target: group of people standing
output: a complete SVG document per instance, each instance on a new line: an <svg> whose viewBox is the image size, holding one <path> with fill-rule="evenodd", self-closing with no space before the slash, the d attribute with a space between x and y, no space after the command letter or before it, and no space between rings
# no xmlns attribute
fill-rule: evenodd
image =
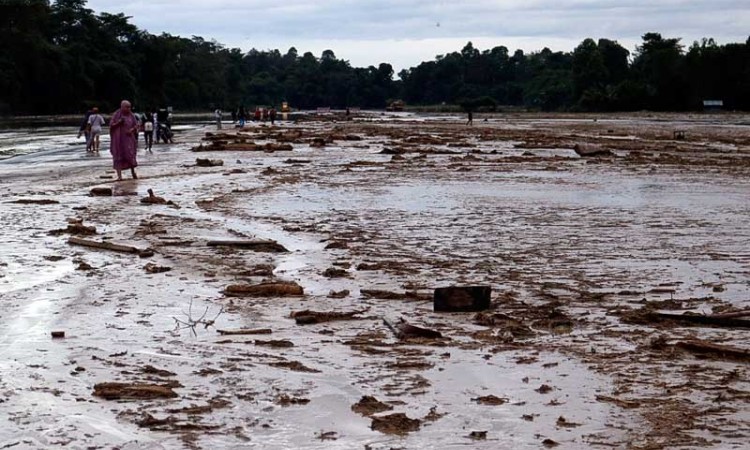
<svg viewBox="0 0 750 450"><path fill-rule="evenodd" d="M140 115L133 112L131 102L123 100L118 110L113 113L109 124L110 142L110 152L113 158L113 166L117 173L117 181L122 181L122 170L130 170L133 179L138 179L135 170L137 166L137 145L139 134L143 131L145 147L147 151L151 152L155 133L157 144L160 139L165 143L173 143L173 134L171 130L171 115L166 108ZM78 138L85 134L87 153L99 154L100 136L106 121L97 108L95 107L87 112L79 128Z"/></svg>
<svg viewBox="0 0 750 450"><path fill-rule="evenodd" d="M273 107L269 108L257 107L256 108L252 116L252 120L257 121L265 121L270 120L271 124L274 125L277 117L277 110ZM240 105L236 110L232 110L231 115L233 124L238 123L240 127L244 127L247 121L250 117L250 113L246 110L244 106ZM217 128L221 130L221 123L222 113L220 109L215 110L215 118L217 122Z"/></svg>

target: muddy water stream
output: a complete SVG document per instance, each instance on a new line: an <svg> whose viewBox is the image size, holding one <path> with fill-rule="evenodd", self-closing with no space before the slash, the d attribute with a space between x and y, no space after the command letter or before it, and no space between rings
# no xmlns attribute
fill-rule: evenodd
<svg viewBox="0 0 750 450"><path fill-rule="evenodd" d="M404 116L396 118L366 117L355 123L306 122L280 125L280 131L302 133L293 150L273 153L233 151L190 153L208 127L186 126L175 145L156 145L153 154L140 153L140 179L113 184L106 149L100 157L87 157L62 130L4 130L0 141L6 155L19 154L0 162L0 206L3 234L0 249L0 414L7 419L0 432L0 447L139 448L536 448L557 443L562 448L617 447L667 448L674 445L741 449L747 420L747 379L741 363L661 354L647 345L662 332L671 340L695 337L742 345L741 334L721 329L659 328L621 323L619 314L651 302L677 301L682 309L702 313L750 306L749 189L746 165L748 129L736 125L737 142L727 144L738 160L731 166L617 159L589 164L566 147L567 132L597 136L616 126L618 135L646 138L666 125L635 118L568 131L570 119L496 119L469 132L454 119ZM496 312L516 317L531 333L476 323L473 314L435 314L429 301L382 300L361 295L363 289L430 292L436 286L477 283L493 285ZM156 249L153 259L69 246L65 236L49 235L72 217L83 219L103 238ZM419 430L390 435L370 428L372 419L350 409L364 395L376 397L397 412L421 421ZM107 400L92 396L95 383L109 382L174 383L175 399ZM226 298L221 292L227 285L273 278L296 281L306 289L304 298ZM438 342L399 342L382 323L382 317L401 318L439 330L450 339ZM206 240L238 238L274 239L291 251L280 255L205 247ZM301 309L346 311L363 310L362 319L299 327L288 314ZM401 159L378 152L414 135L430 136L430 148L411 148ZM304 135L355 133L360 140L339 140L314 148ZM212 328L176 329L177 321L204 314L217 320ZM219 336L215 329L271 328L269 336ZM138 203L149 187L181 208ZM273 142L268 127L252 126L247 132L256 143ZM195 157L223 158L222 167L194 168ZM545 140L535 149L515 148L525 134ZM93 186L113 186L116 197L86 196ZM37 205L10 203L18 198L55 199L59 204ZM154 275L142 270L147 261L172 268ZM722 410L706 413L719 392L724 397ZM542 312L555 310L566 320L552 324ZM634 152L629 138L615 152L623 156ZM247 274L260 264L273 268L263 276ZM331 278L324 273L331 267L344 269L344 276ZM490 395L501 399L491 406L475 400ZM435 138L458 141L462 146L436 145ZM65 340L50 339L53 330L66 330ZM329 298L329 291L351 291L342 298ZM679 126L707 127L687 118ZM675 436L670 430L679 424L688 424ZM276 347L267 341L289 341Z"/></svg>

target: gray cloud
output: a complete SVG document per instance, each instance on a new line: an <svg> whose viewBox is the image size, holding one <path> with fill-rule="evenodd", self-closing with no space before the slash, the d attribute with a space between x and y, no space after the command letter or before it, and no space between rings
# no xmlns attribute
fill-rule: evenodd
<svg viewBox="0 0 750 450"><path fill-rule="evenodd" d="M89 7L97 11L123 12L132 17L133 23L153 33L167 32L184 36L198 35L247 50L251 48L279 48L283 51L293 45L301 51L331 48L356 65L376 64L381 61L392 61L396 67L410 66L441 53L459 49L468 40L485 43L489 46L504 45L512 49L520 44L525 51L538 50L545 46L558 50L569 50L586 37L608 37L633 47L644 32L656 31L670 37L682 37L687 45L703 37L714 37L720 42L745 41L750 33L750 5L747 0L715 0L705 1L669 0L643 0L626 2L613 0L452 0L319 0L315 3L299 0L276 2L253 0L156 0L138 1L90 0Z"/></svg>

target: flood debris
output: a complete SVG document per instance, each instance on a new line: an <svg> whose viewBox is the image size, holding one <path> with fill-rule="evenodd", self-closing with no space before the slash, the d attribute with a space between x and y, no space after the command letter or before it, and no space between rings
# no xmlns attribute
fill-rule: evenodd
<svg viewBox="0 0 750 450"><path fill-rule="evenodd" d="M487 431L473 431L469 433L468 438L474 440L486 440L487 438Z"/></svg>
<svg viewBox="0 0 750 450"><path fill-rule="evenodd" d="M276 398L274 402L278 405L283 406L281 407L286 407L294 405L305 405L310 403L310 399L298 397L293 397L286 394L282 394Z"/></svg>
<svg viewBox="0 0 750 450"><path fill-rule="evenodd" d="M207 245L211 247L232 247L252 250L257 252L278 253L285 253L289 251L284 246L273 240L212 240L207 242Z"/></svg>
<svg viewBox="0 0 750 450"><path fill-rule="evenodd" d="M328 295L328 298L340 299L348 297L350 295L350 291L345 289L346 290L336 291L331 290Z"/></svg>
<svg viewBox="0 0 750 450"><path fill-rule="evenodd" d="M644 325L650 325L668 323L681 323L686 325L707 326L730 328L750 328L750 320L737 318L734 316L723 317L720 315L705 315L688 312L683 314L678 314L662 313L654 311L653 306L647 305L640 309L626 312L621 315L621 320L626 323ZM744 317L744 314L738 317Z"/></svg>
<svg viewBox="0 0 750 450"><path fill-rule="evenodd" d="M139 383L106 382L95 384L93 395L108 400L142 400L162 398L175 398L179 396L173 389L174 385L170 384L165 385L161 384Z"/></svg>
<svg viewBox="0 0 750 450"><path fill-rule="evenodd" d="M410 300L425 301L432 300L433 295L419 293L414 291L409 291L401 293L383 290L369 289L361 289L360 294L365 298L371 298L389 300Z"/></svg>
<svg viewBox="0 0 750 450"><path fill-rule="evenodd" d="M360 320L365 318L357 316L366 312L370 309L365 307L365 309L348 312L337 312L329 311L323 312L307 310L299 311L294 311L290 313L290 317L295 319L296 325L304 325L315 324L334 321L351 320Z"/></svg>
<svg viewBox="0 0 750 450"><path fill-rule="evenodd" d="M279 362L273 362L268 365L272 367L283 368L298 372L311 373L319 373L322 371L308 367L301 363L297 361L281 361Z"/></svg>
<svg viewBox="0 0 750 450"><path fill-rule="evenodd" d="M329 267L331 268L327 268L323 273L323 276L327 278L345 278L349 277L349 272L343 269L333 267Z"/></svg>
<svg viewBox="0 0 750 450"><path fill-rule="evenodd" d="M351 406L351 410L356 413L368 417L383 412L392 410L393 406L382 402L373 396L363 396L359 401Z"/></svg>
<svg viewBox="0 0 750 450"><path fill-rule="evenodd" d="M153 263L149 263L144 266L144 270L148 273L153 274L168 272L172 270L172 268L167 266L161 266Z"/></svg>
<svg viewBox="0 0 750 450"><path fill-rule="evenodd" d="M172 377L177 375L176 373L166 370L157 368L151 365L145 365L141 370L142 373L150 375L155 375L161 377Z"/></svg>
<svg viewBox="0 0 750 450"><path fill-rule="evenodd" d="M433 304L435 312L474 312L486 310L490 308L491 286L450 286L452 287L436 288L434 292Z"/></svg>
<svg viewBox="0 0 750 450"><path fill-rule="evenodd" d="M402 436L419 430L421 426L421 421L418 419L412 419L403 413L389 414L391 415L372 417L371 429L382 433Z"/></svg>
<svg viewBox="0 0 750 450"><path fill-rule="evenodd" d="M611 151L601 146L596 144L586 143L578 143L574 145L574 150L579 156L584 157L611 156L613 155Z"/></svg>
<svg viewBox="0 0 750 450"><path fill-rule="evenodd" d="M277 282L266 282L254 285L240 284L236 284L227 286L224 291L224 295L232 297L276 297L299 296L304 296L304 288L295 282L287 282L279 281Z"/></svg>
<svg viewBox="0 0 750 450"><path fill-rule="evenodd" d="M745 349L731 346L716 344L700 340L694 339L692 340L676 342L675 347L688 352L700 355L704 357L719 359L723 359L743 361L750 361L750 349Z"/></svg>
<svg viewBox="0 0 750 450"><path fill-rule="evenodd" d="M64 234L68 234L82 236L89 236L97 234L97 230L95 226L90 226L84 225L82 219L69 219L67 227L63 229L53 230L49 232L49 235L58 236Z"/></svg>
<svg viewBox="0 0 750 450"><path fill-rule="evenodd" d="M197 158L196 161L196 166L199 167L213 167L222 166L224 165L224 161L220 159Z"/></svg>
<svg viewBox="0 0 750 450"><path fill-rule="evenodd" d="M102 196L111 197L113 194L113 189L110 187L95 187L90 190L89 194L93 197L97 197Z"/></svg>
<svg viewBox="0 0 750 450"><path fill-rule="evenodd" d="M329 431L325 432L321 431L316 436L316 438L322 441L330 440L334 441L338 439L338 433L334 431Z"/></svg>
<svg viewBox="0 0 750 450"><path fill-rule="evenodd" d="M473 401L481 405L499 406L505 404L509 401L507 398L501 398L494 395L489 395L470 399Z"/></svg>
<svg viewBox="0 0 750 450"><path fill-rule="evenodd" d="M259 335L272 334L272 329L238 329L236 330L217 330L218 333L222 335Z"/></svg>
<svg viewBox="0 0 750 450"><path fill-rule="evenodd" d="M420 338L433 339L439 339L443 337L440 332L426 328L420 327L410 324L401 318L397 321L393 321L384 317L383 321L386 326L393 332L398 339Z"/></svg>
<svg viewBox="0 0 750 450"><path fill-rule="evenodd" d="M154 251L148 248L144 249L124 244L120 244L104 241L97 241L75 237L70 237L67 244L113 251L118 252L136 254L141 257L149 257L154 255Z"/></svg>
<svg viewBox="0 0 750 450"><path fill-rule="evenodd" d="M169 201L161 197L155 195L153 189L149 188L147 191L148 195L140 200L141 204L156 205L169 205L174 207L178 206L172 201Z"/></svg>
<svg viewBox="0 0 750 450"><path fill-rule="evenodd" d="M57 200L49 199L42 199L20 198L6 203L14 204L31 205L48 205L57 204L61 203Z"/></svg>
<svg viewBox="0 0 750 450"><path fill-rule="evenodd" d="M265 346L275 348L291 348L295 346L294 343L288 340L254 340L254 344L258 346Z"/></svg>

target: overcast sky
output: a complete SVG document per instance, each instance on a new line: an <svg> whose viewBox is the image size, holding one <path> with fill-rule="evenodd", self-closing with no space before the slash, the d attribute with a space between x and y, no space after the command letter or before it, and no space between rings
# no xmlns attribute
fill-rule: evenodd
<svg viewBox="0 0 750 450"><path fill-rule="evenodd" d="M332 49L337 57L349 60L353 66L376 65L381 62L391 62L397 72L444 53L460 50L468 40L481 50L504 44L511 52L518 48L528 52L548 47L553 50L571 50L586 37L615 39L632 52L645 32L656 31L667 37L681 37L686 45L703 37L714 37L719 43L745 42L750 34L750 0L472 0L208 0L89 0L88 6L98 12L123 13L132 17L131 22L155 35L165 32L186 37L196 35L247 51L252 48L286 50L293 46L301 53L309 50L318 56L326 49Z"/></svg>

